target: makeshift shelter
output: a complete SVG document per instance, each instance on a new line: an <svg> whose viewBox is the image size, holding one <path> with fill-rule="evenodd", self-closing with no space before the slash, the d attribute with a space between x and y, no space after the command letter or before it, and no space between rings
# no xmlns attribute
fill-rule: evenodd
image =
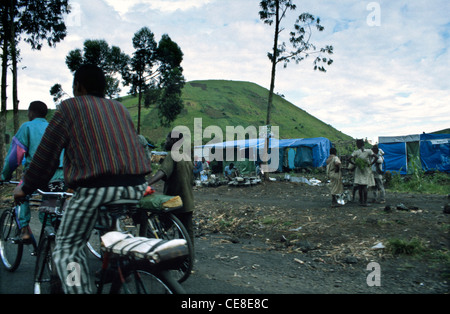
<svg viewBox="0 0 450 314"><path fill-rule="evenodd" d="M385 171L399 172L401 174L405 174L412 173L415 168L419 167L425 171L431 171L438 170L442 172L450 172L450 134L416 134L418 135L396 136L389 136L379 137L379 142L378 146L384 151L384 158L385 162L383 167Z"/></svg>
<svg viewBox="0 0 450 314"><path fill-rule="evenodd" d="M278 165L275 169L278 171L289 170L306 167L321 167L326 165L326 159L328 158L331 145L330 140L322 137L317 138L299 139L270 139L269 144L269 154L271 154L273 149L278 149ZM261 161L260 153L265 144L265 139L249 139L247 140L238 140L204 145L195 147L196 151L202 149L202 155L206 158L219 155L223 157L224 162L224 166L232 162L242 171L254 171L254 163ZM223 150L220 154L216 150ZM226 157L233 156L232 160ZM239 157L244 160L239 161Z"/></svg>

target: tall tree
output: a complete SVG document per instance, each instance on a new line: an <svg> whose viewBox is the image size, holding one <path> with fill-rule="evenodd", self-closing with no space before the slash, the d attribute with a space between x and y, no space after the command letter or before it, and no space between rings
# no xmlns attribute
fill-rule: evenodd
<svg viewBox="0 0 450 314"><path fill-rule="evenodd" d="M183 58L183 54L179 46L169 38L168 34L164 34L157 45L153 34L149 28L143 27L133 36L133 46L136 50L133 54L128 71L126 82L131 85L130 93L138 95L138 116L137 131L140 132L142 100L144 96L145 107L149 107L152 102L156 104L161 124L166 126L170 124L182 110L183 106L181 99L181 90L184 85L184 79L181 64Z"/></svg>
<svg viewBox="0 0 450 314"><path fill-rule="evenodd" d="M7 78L8 56L8 50L10 34L10 24L8 21L9 7L7 3L1 2L1 31L0 36L2 47L2 58L1 81L1 100L0 123L0 165L3 165L4 158L5 144L5 137L1 134L6 134L7 103Z"/></svg>
<svg viewBox="0 0 450 314"><path fill-rule="evenodd" d="M320 19L308 13L303 13L297 18L293 29L289 34L289 41L293 49L288 52L286 42L280 43L280 36L284 29L282 26L282 21L286 16L289 11L295 11L297 7L292 0L261 0L260 5L261 11L259 12L260 18L266 24L272 26L274 23L274 42L272 51L268 53L272 68L271 71L271 80L268 101L266 125L271 124L271 114L273 95L275 86L276 66L281 62L286 67L289 62L293 61L299 63L312 54L317 55L314 61L314 70L326 72L324 65L331 65L333 60L323 55L333 53L333 47L328 45L322 48L318 48L310 42L311 37L314 29L320 32L325 29L320 23Z"/></svg>
<svg viewBox="0 0 450 314"><path fill-rule="evenodd" d="M163 126L168 126L173 122L184 107L181 95L185 82L181 65L183 58L183 54L180 47L165 33L158 44L157 55L158 59L160 62L160 68L161 74L159 82L160 94L156 102L160 121Z"/></svg>
<svg viewBox="0 0 450 314"><path fill-rule="evenodd" d="M117 77L127 65L129 61L129 56L121 51L120 47L114 46L110 47L105 40L86 40L83 45L83 50L78 48L70 51L66 57L66 64L71 72L75 72L82 64L95 64L104 71L106 80L106 89L105 94L111 98L118 96L121 91L119 85L120 81ZM60 84L56 84L50 88L50 94L54 97L54 101L57 102L65 94Z"/></svg>
<svg viewBox="0 0 450 314"><path fill-rule="evenodd" d="M140 133L142 98L149 87L152 85L154 77L159 74L154 68L156 61L156 54L157 44L154 38L154 35L148 27L143 27L134 34L132 41L135 52L134 52L130 62L130 67L126 72L126 84L131 84L131 88L130 92L135 95L138 94L138 113L137 132Z"/></svg>
<svg viewBox="0 0 450 314"><path fill-rule="evenodd" d="M16 115L18 110L17 83L17 43L22 40L31 45L32 50L40 50L45 40L49 46L54 46L66 37L66 27L64 23L63 15L69 13L68 0L2 0L0 6L1 23L2 65L1 107L2 111L0 118L0 133L4 134L6 125L7 77L8 57L11 57L12 70L13 76L13 110ZM3 158L4 138L1 136L0 141L1 156L0 160L3 165Z"/></svg>

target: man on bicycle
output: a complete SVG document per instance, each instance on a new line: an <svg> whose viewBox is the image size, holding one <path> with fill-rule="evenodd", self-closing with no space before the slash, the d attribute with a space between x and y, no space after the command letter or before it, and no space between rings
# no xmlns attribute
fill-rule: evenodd
<svg viewBox="0 0 450 314"><path fill-rule="evenodd" d="M93 65L83 65L75 72L73 84L74 98L63 101L51 120L26 174L23 185L16 188L14 194L16 201L20 201L25 196L47 183L57 166L60 152L64 149L64 173L65 183L75 191L64 214L58 231L55 250L53 256L65 293L91 293L91 285L85 247L87 241L98 217L98 207L103 204L120 199L141 199L147 186L145 175L151 172L150 162L147 158L144 150L140 143L128 110L119 102L105 98L105 75L99 68ZM77 280L72 280L75 275Z"/></svg>
<svg viewBox="0 0 450 314"><path fill-rule="evenodd" d="M28 110L28 122L23 123L13 138L7 155L5 161L1 175L1 181L10 181L13 173L24 161L24 167L23 171L26 172L29 166L48 124L46 117L48 110L47 105L41 101L34 101L30 103ZM26 241L30 240L30 236L28 227L31 217L29 203L27 200L22 203L18 214L22 240ZM59 166L51 181L63 180L62 167L62 157Z"/></svg>

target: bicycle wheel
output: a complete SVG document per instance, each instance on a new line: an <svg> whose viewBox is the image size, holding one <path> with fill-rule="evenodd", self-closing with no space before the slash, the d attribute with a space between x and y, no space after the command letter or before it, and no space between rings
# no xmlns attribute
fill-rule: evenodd
<svg viewBox="0 0 450 314"><path fill-rule="evenodd" d="M179 219L171 213L166 214L150 214L148 218L147 237L169 240L176 239L184 239L187 241L188 251L188 256L180 264L179 268L171 272L179 283L184 282L190 275L193 268L194 256L194 251L192 243L188 233L186 229Z"/></svg>
<svg viewBox="0 0 450 314"><path fill-rule="evenodd" d="M8 271L12 272L16 270L20 264L22 256L23 250L23 242L21 241L20 230L16 220L15 212L15 208L4 210L0 218L0 255L2 262L4 266Z"/></svg>
<svg viewBox="0 0 450 314"><path fill-rule="evenodd" d="M56 268L52 258L52 254L55 246L55 240L53 236L48 236L47 232L43 232L45 233L38 246L37 253L37 258L35 266L34 285L34 294L51 294L63 292L59 278L57 274Z"/></svg>
<svg viewBox="0 0 450 314"><path fill-rule="evenodd" d="M88 240L87 245L86 243L88 249L96 258L101 260L103 258L103 254L101 250L101 236L107 232L107 229L100 227L94 227ZM122 232L126 232L131 234L134 236L139 236L138 229L133 222L131 218L127 217L121 217L117 219L115 229Z"/></svg>
<svg viewBox="0 0 450 314"><path fill-rule="evenodd" d="M121 286L120 293L127 294L186 294L184 289L177 280L172 277L170 272L166 271L161 271L157 273L153 273L148 271L142 270L137 270L131 274Z"/></svg>

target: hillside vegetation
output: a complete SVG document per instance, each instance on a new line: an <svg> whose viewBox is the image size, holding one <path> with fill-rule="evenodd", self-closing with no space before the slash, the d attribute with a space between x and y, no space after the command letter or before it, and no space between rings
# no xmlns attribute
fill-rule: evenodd
<svg viewBox="0 0 450 314"><path fill-rule="evenodd" d="M183 125L188 127L193 135L194 125L194 118L202 118L202 127L203 131L207 126L214 125L221 127L225 138L226 126L241 126L245 128L249 126L255 126L258 131L259 126L265 125L267 109L268 90L254 83L237 81L213 80L187 82L183 90L184 109L169 129L161 127L155 107L142 108L141 115L141 133L160 149L167 133L176 125ZM297 107L280 96L274 94L272 117L272 126L279 126L280 138L302 138L325 137L333 141L348 141L352 138ZM123 104L127 106L136 125L138 112L137 103L137 97L127 96L120 99ZM8 113L7 133L12 134L12 112ZM26 111L20 111L20 124L27 120ZM209 142L211 138L204 138L203 143ZM51 118L52 110L47 117Z"/></svg>
<svg viewBox="0 0 450 314"><path fill-rule="evenodd" d="M240 126L244 127L253 126L257 128L266 124L268 90L254 83L237 81L211 80L205 81L195 81L187 82L183 90L184 109L175 121L172 126L179 125L187 126L193 134L194 124L194 118L202 118L202 126L203 130L210 125L220 126L225 137L226 126ZM332 141L339 140L351 140L351 136L348 136L316 118L279 96L275 94L272 116L272 125L279 126L280 138L299 138L326 137ZM156 145L161 143L171 128L161 128L158 120L156 109L151 108L142 110L141 132ZM127 106L137 122L137 99L129 96L121 100ZM204 138L203 143L209 142L211 138Z"/></svg>

